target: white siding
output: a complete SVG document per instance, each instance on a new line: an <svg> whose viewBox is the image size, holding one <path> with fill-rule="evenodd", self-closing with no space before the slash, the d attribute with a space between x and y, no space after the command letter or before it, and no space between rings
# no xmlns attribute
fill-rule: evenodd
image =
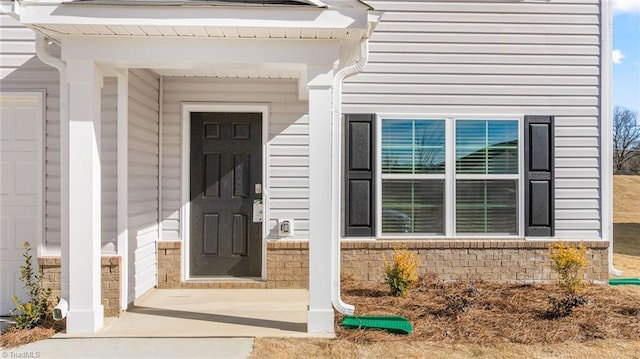
<svg viewBox="0 0 640 359"><path fill-rule="evenodd" d="M153 72L146 70L130 70L129 75L129 108L128 112L129 120L128 133L129 137L128 146L129 200L128 204L129 246L129 293L128 298L135 299L156 285L157 281L157 269L156 242L158 238L158 193L159 111L159 77Z"/></svg>
<svg viewBox="0 0 640 359"><path fill-rule="evenodd" d="M550 2L521 2L503 3L491 1L372 1L368 4L385 13L370 42L371 59L363 73L348 80L344 88L343 111L347 113L412 114L535 115L554 115L556 119L555 138L556 156L556 233L559 238L600 238L599 185L599 35L599 0L561 0Z"/></svg>
<svg viewBox="0 0 640 359"><path fill-rule="evenodd" d="M4 13L0 13L0 88L4 90L25 91L46 91L45 164L45 246L48 252L59 252L60 246L60 145L59 111L60 107L59 90L59 74L56 69L42 63L35 54L35 33ZM116 170L115 159L115 82L106 78L103 93L102 134L103 176L103 231L102 235L103 253L115 253L116 214L115 191L115 176ZM59 57L59 49L54 48L53 54Z"/></svg>
<svg viewBox="0 0 640 359"><path fill-rule="evenodd" d="M117 82L115 78L105 78L102 91L101 144L101 155L102 204L101 208L102 212L102 253L116 254L117 244Z"/></svg>
<svg viewBox="0 0 640 359"><path fill-rule="evenodd" d="M270 153L269 163L270 201L267 205L270 207L269 227L272 231L268 235L275 236L276 219L281 218L291 218L295 220L295 238L308 239L308 130L307 101L298 101L296 80L260 79L214 79L179 77L165 77L164 83L163 158L163 240L181 239L180 228L180 182L181 154L180 150L182 117L181 112L181 102L231 102L270 103L269 139L268 146Z"/></svg>

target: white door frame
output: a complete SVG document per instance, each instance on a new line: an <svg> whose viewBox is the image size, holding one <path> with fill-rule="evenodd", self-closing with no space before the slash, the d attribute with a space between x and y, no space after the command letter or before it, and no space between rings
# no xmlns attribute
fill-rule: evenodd
<svg viewBox="0 0 640 359"><path fill-rule="evenodd" d="M263 207L262 238L261 279L266 281L266 258L269 215L269 198L268 194L269 184L269 148L268 143L269 137L270 107L268 103L248 103L185 102L181 103L182 123L181 150L181 207L180 222L181 235L183 243L181 281L205 281L228 280L230 278L192 278L189 271L190 259L189 253L190 245L190 132L190 112L219 112L262 113L262 150L263 154L262 163L262 193Z"/></svg>

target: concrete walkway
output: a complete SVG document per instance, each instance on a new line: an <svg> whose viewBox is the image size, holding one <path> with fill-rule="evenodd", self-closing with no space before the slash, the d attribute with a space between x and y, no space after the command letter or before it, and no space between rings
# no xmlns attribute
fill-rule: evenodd
<svg viewBox="0 0 640 359"><path fill-rule="evenodd" d="M16 348L0 350L0 356L7 359L14 358L35 358L42 359L59 358L63 359L120 358L139 358L143 359L162 358L246 358L250 355L253 345L253 338L53 338Z"/></svg>
<svg viewBox="0 0 640 359"><path fill-rule="evenodd" d="M133 306L118 318L107 318L104 326L98 333L91 335L75 335L59 333L50 339L7 350L0 350L1 358L207 358L246 358L250 355L255 337L306 337L306 314L308 298L308 290L250 289L153 289L135 302Z"/></svg>

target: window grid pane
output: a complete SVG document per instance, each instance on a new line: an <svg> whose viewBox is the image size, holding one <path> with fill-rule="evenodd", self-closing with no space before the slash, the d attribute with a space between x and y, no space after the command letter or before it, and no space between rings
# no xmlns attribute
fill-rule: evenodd
<svg viewBox="0 0 640 359"><path fill-rule="evenodd" d="M444 173L445 167L445 128L443 120L382 120L382 173L391 174L423 174Z"/></svg>
<svg viewBox="0 0 640 359"><path fill-rule="evenodd" d="M518 122L501 120L456 120L456 174L518 174Z"/></svg>
<svg viewBox="0 0 640 359"><path fill-rule="evenodd" d="M457 180L456 185L456 233L486 233L509 234L517 234L517 180Z"/></svg>
<svg viewBox="0 0 640 359"><path fill-rule="evenodd" d="M428 180L382 180L382 233L387 234L413 234L417 233L428 234L444 234L445 222L444 199L445 179L430 179Z"/></svg>

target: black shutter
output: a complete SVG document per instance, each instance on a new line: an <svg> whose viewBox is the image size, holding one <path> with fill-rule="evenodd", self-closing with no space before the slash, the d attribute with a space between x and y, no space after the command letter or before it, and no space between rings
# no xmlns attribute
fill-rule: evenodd
<svg viewBox="0 0 640 359"><path fill-rule="evenodd" d="M375 235L375 115L367 114L345 114L345 121L344 175L345 179L344 198L344 235L350 237L370 237Z"/></svg>
<svg viewBox="0 0 640 359"><path fill-rule="evenodd" d="M540 236L549 237L554 235L554 223L555 219L554 210L554 136L553 124L554 118L550 116L525 116L525 216L525 236Z"/></svg>

